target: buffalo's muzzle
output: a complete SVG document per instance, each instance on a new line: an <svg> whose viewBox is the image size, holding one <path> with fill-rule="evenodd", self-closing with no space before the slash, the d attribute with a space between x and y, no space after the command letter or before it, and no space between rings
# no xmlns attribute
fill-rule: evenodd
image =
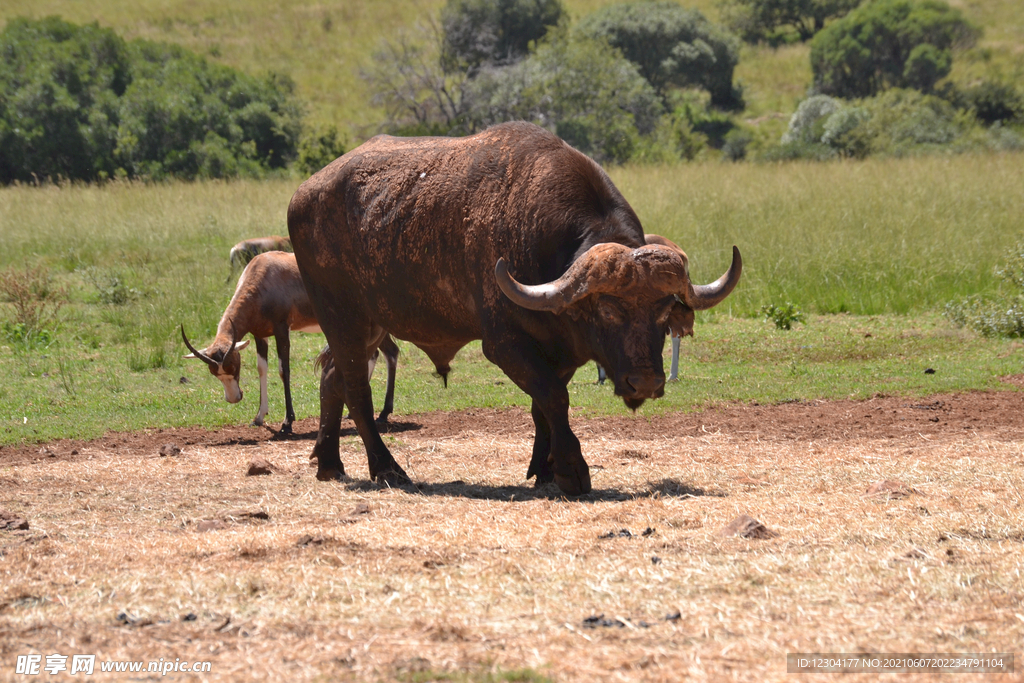
<svg viewBox="0 0 1024 683"><path fill-rule="evenodd" d="M663 375L659 375L643 373L635 373L627 375L624 379L624 393L627 397L636 399L657 398L663 395L664 391L665 379Z"/></svg>

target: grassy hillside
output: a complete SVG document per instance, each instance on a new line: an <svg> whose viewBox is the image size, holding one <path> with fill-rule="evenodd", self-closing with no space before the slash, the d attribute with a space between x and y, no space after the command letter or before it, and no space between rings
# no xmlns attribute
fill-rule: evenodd
<svg viewBox="0 0 1024 683"><path fill-rule="evenodd" d="M0 4L0 23L19 15L38 17L56 14L75 22L96 22L114 28L126 37L178 42L215 60L256 73L270 69L287 74L297 82L299 93L309 104L311 124L335 123L355 141L372 132L382 113L370 105L369 94L358 74L379 42L436 15L445 0L395 0L391 2L332 0L312 3L292 0L8 0ZM745 47L736 77L745 86L748 106L743 118L774 133L805 93L811 79L807 47L798 45L777 49ZM953 0L968 16L986 29L982 43L956 65L955 78L969 79L990 71L1024 82L1024 15L1019 0ZM577 18L613 0L564 0L572 16ZM714 20L718 16L716 0L694 0L683 4L702 10Z"/></svg>

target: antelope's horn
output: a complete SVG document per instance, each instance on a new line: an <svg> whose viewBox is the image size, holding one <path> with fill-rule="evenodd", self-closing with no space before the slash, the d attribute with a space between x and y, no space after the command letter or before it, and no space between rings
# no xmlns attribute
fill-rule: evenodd
<svg viewBox="0 0 1024 683"><path fill-rule="evenodd" d="M217 366L218 363L202 352L193 347L187 337L182 324L180 326L182 338L186 346L195 357L203 361L212 367Z"/></svg>

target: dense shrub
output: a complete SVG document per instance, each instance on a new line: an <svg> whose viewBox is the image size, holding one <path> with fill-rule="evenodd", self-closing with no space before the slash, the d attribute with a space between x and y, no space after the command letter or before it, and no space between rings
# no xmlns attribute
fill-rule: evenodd
<svg viewBox="0 0 1024 683"><path fill-rule="evenodd" d="M539 40L566 15L560 0L449 0L441 12L441 24L443 35L442 61L447 72L469 69L473 73L482 66L500 66L514 63L527 56L530 43Z"/></svg>
<svg viewBox="0 0 1024 683"><path fill-rule="evenodd" d="M808 143L821 141L824 123L831 115L843 107L843 102L826 95L816 95L808 98L801 102L790 120L788 128L782 139L783 144L798 142Z"/></svg>
<svg viewBox="0 0 1024 683"><path fill-rule="evenodd" d="M824 28L825 22L830 19L841 17L856 7L861 0L732 0L723 4L723 9L726 25L748 42L766 41L772 44L784 43L791 35L801 41L807 41Z"/></svg>
<svg viewBox="0 0 1024 683"><path fill-rule="evenodd" d="M970 113L957 110L946 100L912 90L893 89L876 96L849 103L823 95L812 96L800 104L781 140L781 145L767 153L772 160L799 158L823 159L837 156L860 157L871 155L899 156L937 150L963 151L987 145L984 132Z"/></svg>
<svg viewBox="0 0 1024 683"><path fill-rule="evenodd" d="M296 161L297 168L304 173L309 174L315 173L345 153L343 142L339 138L337 127L332 125L322 130L314 132L303 138L299 146L298 157Z"/></svg>
<svg viewBox="0 0 1024 683"><path fill-rule="evenodd" d="M957 112L949 103L935 96L922 94L916 90L889 90L876 97L863 100L858 103L862 110L861 121L854 127L837 136L834 144L850 150L857 156L876 154L900 156L939 149L948 149L958 141L970 146L969 134L977 128L974 120Z"/></svg>
<svg viewBox="0 0 1024 683"><path fill-rule="evenodd" d="M27 181L45 177L93 180L119 175L134 177L221 177L258 174L268 169L283 167L294 158L300 127L300 108L292 96L293 84L277 77L258 79L226 67L215 65L181 47L145 41L125 42L112 31L94 25L78 26L53 17L41 20L15 19L0 34L0 182Z"/></svg>
<svg viewBox="0 0 1024 683"><path fill-rule="evenodd" d="M582 36L605 40L636 65L644 78L663 96L670 86L702 88L710 93L712 106L732 108L739 106L741 98L733 83L733 71L738 61L739 41L724 29L710 22L698 11L684 8L674 2L648 1L610 5L583 18L576 29Z"/></svg>
<svg viewBox="0 0 1024 683"><path fill-rule="evenodd" d="M953 48L969 46L977 37L978 32L959 12L940 0L871 0L819 32L811 43L811 63L817 90L822 93L846 98L867 97L887 88L915 88L928 93L951 69Z"/></svg>
<svg viewBox="0 0 1024 683"><path fill-rule="evenodd" d="M478 128L503 121L519 119L533 121L552 130L575 147L601 161L621 162L629 159L636 149L640 136L650 134L657 126L662 107L653 89L639 73L634 65L605 43L559 35L542 43L530 57L513 66L483 70L471 85L472 116Z"/></svg>
<svg viewBox="0 0 1024 683"><path fill-rule="evenodd" d="M1024 121L1024 95L1012 84L989 80L965 88L950 88L947 98L957 107L971 110L979 120L987 124L1001 122Z"/></svg>

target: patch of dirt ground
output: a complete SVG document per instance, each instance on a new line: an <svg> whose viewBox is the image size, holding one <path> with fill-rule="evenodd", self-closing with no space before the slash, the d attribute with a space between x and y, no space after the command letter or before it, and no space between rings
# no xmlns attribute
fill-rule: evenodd
<svg viewBox="0 0 1024 683"><path fill-rule="evenodd" d="M318 483L308 461L317 421L295 423L296 436L279 440L263 428L168 429L0 450L0 680L25 680L14 668L18 655L42 654L41 676L68 679L74 654L97 654L95 678L124 678L99 669L110 662L209 662L208 673L170 673L181 680L428 680L461 671L477 681L488 671L526 669L557 681L787 680L787 653L1015 653L1019 672L1024 629L1024 391L1006 391L929 397L721 406L700 413L572 418L594 481L591 495L566 500L553 485L537 489L524 480L534 431L527 410L488 410L396 416L384 439L419 487L414 490L383 489L368 482L363 447L347 422L341 452L350 479ZM66 669L52 676L43 668L51 654L67 655ZM899 674L899 681L934 680L935 671ZM1004 673L985 680L1024 680L1020 673ZM833 680L828 674L811 674L800 680ZM877 674L856 674L848 680L877 680Z"/></svg>

